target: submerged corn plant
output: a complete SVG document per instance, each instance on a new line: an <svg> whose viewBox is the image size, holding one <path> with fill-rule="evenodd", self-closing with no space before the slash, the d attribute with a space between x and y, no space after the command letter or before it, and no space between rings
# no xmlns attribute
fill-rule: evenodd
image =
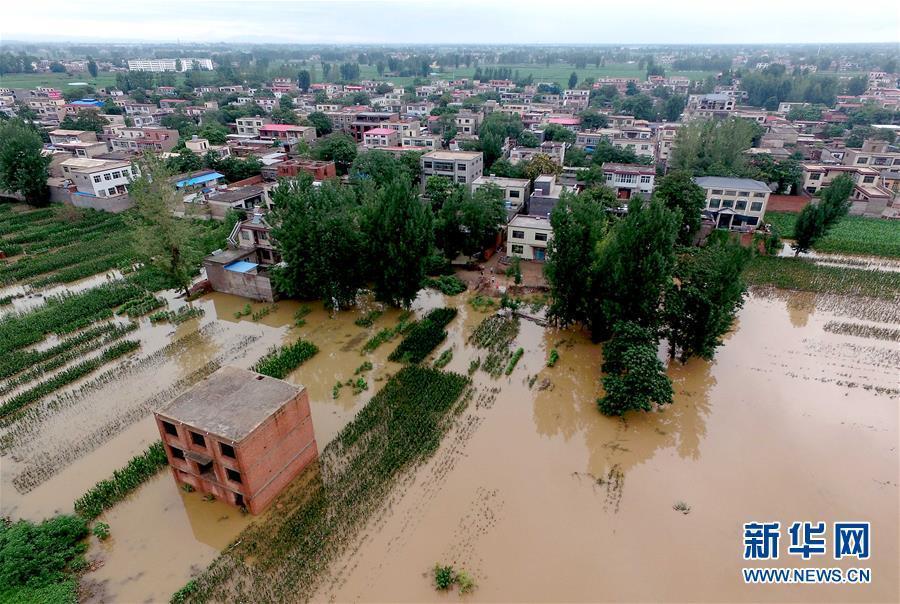
<svg viewBox="0 0 900 604"><path fill-rule="evenodd" d="M312 468L278 499L279 513L263 516L250 526L203 572L193 579L193 586L177 591L178 602L309 600L331 563L346 551L368 520L386 501L395 482L405 471L433 454L453 420L460 398L469 382L465 376L409 364L396 373L321 453L317 473Z"/></svg>
<svg viewBox="0 0 900 604"><path fill-rule="evenodd" d="M167 457L162 441L157 441L141 454L132 458L123 469L114 471L111 478L99 482L75 502L74 507L76 513L89 520L96 518L105 510L110 508L123 499L160 470L167 465Z"/></svg>
<svg viewBox="0 0 900 604"><path fill-rule="evenodd" d="M316 354L319 349L315 344L302 339L292 344L281 347L274 347L252 367L253 371L275 378L282 379L299 366Z"/></svg>

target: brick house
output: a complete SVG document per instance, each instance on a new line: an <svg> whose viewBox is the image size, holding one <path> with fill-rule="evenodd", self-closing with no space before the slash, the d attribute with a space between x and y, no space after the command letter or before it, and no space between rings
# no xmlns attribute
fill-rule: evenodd
<svg viewBox="0 0 900 604"><path fill-rule="evenodd" d="M318 454L306 390L283 381L231 366L226 365L155 413L156 423L164 445L173 476L179 485L185 484L237 507L245 507L252 515L261 513L289 483L317 458Z"/></svg>

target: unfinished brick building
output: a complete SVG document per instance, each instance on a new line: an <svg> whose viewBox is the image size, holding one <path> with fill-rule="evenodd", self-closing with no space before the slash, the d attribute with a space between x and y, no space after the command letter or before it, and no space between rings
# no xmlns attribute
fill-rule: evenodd
<svg viewBox="0 0 900 604"><path fill-rule="evenodd" d="M257 514L264 510L287 484L314 460L318 454L306 390L280 380L235 367L225 366L154 414L172 472L179 485L188 484L197 490Z"/></svg>

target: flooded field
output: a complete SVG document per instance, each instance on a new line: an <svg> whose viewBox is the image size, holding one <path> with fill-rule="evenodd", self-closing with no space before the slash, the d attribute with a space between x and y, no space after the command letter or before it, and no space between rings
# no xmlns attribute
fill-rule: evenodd
<svg viewBox="0 0 900 604"><path fill-rule="evenodd" d="M524 320L517 343L527 351L511 377L493 382L480 373L477 380L482 390L498 385L502 388L490 404L470 407L459 428L382 517L375 519L317 596L318 601L426 601L439 599L429 573L436 561L469 571L479 584L471 601L898 601L898 376L900 349L895 341L826 332L829 321L897 327L899 321L897 304L874 304L861 314L859 300L773 292L753 294L740 314L738 325L712 363L696 360L669 368L677 391L674 405L660 412L617 419L601 417L595 407L600 350L577 333L545 329ZM872 585L751 587L742 583L742 523L754 520L823 520L831 523L849 518L873 522ZM842 562L782 560L780 566L844 566ZM550 348L557 347L561 359L553 369L544 367ZM465 356L456 355L448 369L465 370ZM528 389L527 376L538 374L534 388ZM689 513L672 509L683 501Z"/></svg>
<svg viewBox="0 0 900 604"><path fill-rule="evenodd" d="M608 419L596 410L602 349L575 330L555 330L523 319L515 344L525 351L511 375L494 380L481 370L472 376L477 393L434 457L408 477L324 581L316 601L423 601L439 599L428 573L436 561L469 571L479 584L472 601L704 600L709 601L896 601L898 577L898 375L900 348L893 334L900 322L897 303L771 291L753 293L715 361L671 365L676 403L661 412ZM367 328L353 323L374 305L332 315L317 302L295 327L301 303L253 304L251 310L271 309L257 321L242 315L247 300L214 293L192 303L206 313L177 326L139 321L140 350L106 371L93 374L28 409L20 420L0 426L2 515L36 520L71 509L75 499L158 438L151 411L224 364L249 367L271 347L306 338L321 351L285 379L307 387L320 449L333 438L400 365L386 360L399 338L363 356L361 348L379 329L396 325L400 311L387 309ZM87 556L93 567L82 579L82 596L89 602L162 602L210 563L253 520L231 507L180 491L166 470L103 515L113 535L106 543L93 540ZM779 588L745 587L741 580L741 524L751 520L870 520L874 526L871 586ZM413 305L418 316L437 306L456 306L460 312L431 358L452 349L448 370L466 374L471 360L484 354L466 341L486 315L465 303L467 294L450 298L426 289ZM361 392L334 386L351 378L365 360L372 364ZM561 355L555 368L545 367L550 349ZM679 501L689 506L689 514L672 509ZM170 309L185 304L169 296Z"/></svg>

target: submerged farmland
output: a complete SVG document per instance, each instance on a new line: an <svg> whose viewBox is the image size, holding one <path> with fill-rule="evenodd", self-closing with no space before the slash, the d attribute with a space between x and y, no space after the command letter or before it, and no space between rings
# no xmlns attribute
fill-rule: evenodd
<svg viewBox="0 0 900 604"><path fill-rule="evenodd" d="M432 601L446 596L435 591L430 574L436 562L466 570L476 582L470 601L735 600L747 597L741 577L741 523L754 519L869 520L878 528L870 561L873 583L853 586L758 587L752 600L897 601L898 465L898 311L896 282L879 274L834 288L848 269L821 272L815 263L755 264L752 291L714 361L670 362L675 404L654 412L607 419L596 410L603 350L578 329L557 329L512 313L480 295L422 290L407 313L362 298L356 309L332 314L320 302L263 304L215 293L187 303L151 272L117 265L73 282L37 283L62 271L48 255L43 271L5 285L0 308L0 405L1 515L34 520L74 511L76 501L110 528L109 539L88 538L88 571L81 574L79 598L85 602L168 601L176 592L187 601ZM133 461L142 482L134 489L98 485L153 447L159 436L150 413L226 363L248 368L257 367L307 389L321 457L259 518L177 488L167 472ZM2 262L4 269L41 252L20 234L58 228L53 210L3 210L18 228L0 234L0 243L19 255ZM74 244L61 237L84 221L56 231L58 250ZM540 316L541 300L535 300L521 315ZM89 361L91 369L65 374ZM13 231L20 242L4 243Z"/></svg>

